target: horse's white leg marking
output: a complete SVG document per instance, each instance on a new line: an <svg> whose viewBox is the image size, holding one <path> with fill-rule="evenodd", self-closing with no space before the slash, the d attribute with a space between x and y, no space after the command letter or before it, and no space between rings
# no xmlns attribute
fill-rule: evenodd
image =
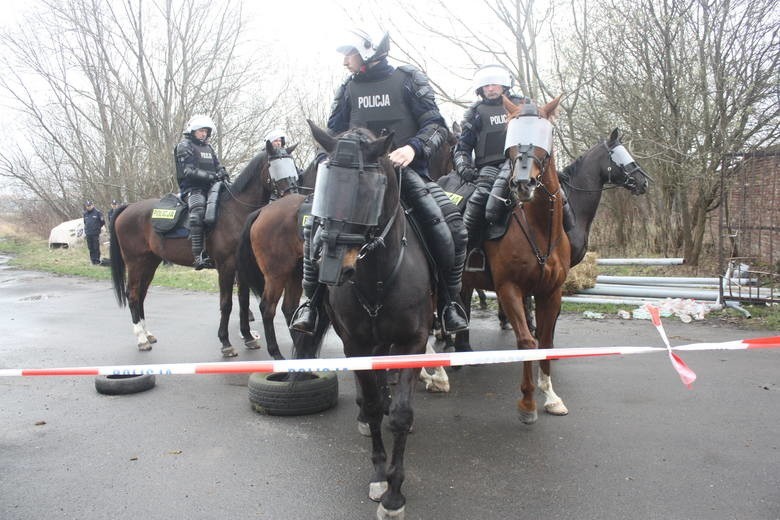
<svg viewBox="0 0 780 520"><path fill-rule="evenodd" d="M150 344L152 343L156 343L157 341L156 337L148 330L145 323L145 319L141 319L140 322L141 326L142 326L147 338L147 340Z"/></svg>
<svg viewBox="0 0 780 520"><path fill-rule="evenodd" d="M559 396L554 392L550 376L545 374L540 369L538 379L538 388L546 397L544 407L547 412L554 415L564 415L568 414L568 410Z"/></svg>
<svg viewBox="0 0 780 520"><path fill-rule="evenodd" d="M381 500L382 496L388 488L388 484L387 481L381 481L379 482L370 482L369 493L369 498L373 501L377 502Z"/></svg>
<svg viewBox="0 0 780 520"><path fill-rule="evenodd" d="M432 393L448 393L450 390L450 386L447 374L443 367L439 366L434 368L434 373L430 374L426 368L421 369L419 378L425 385L426 390ZM430 341L426 345L426 354L436 353Z"/></svg>
<svg viewBox="0 0 780 520"><path fill-rule="evenodd" d="M144 320L140 320L137 324L133 324L133 332L136 336L137 340L138 349L144 351L150 350L152 348L147 336L147 332L145 329Z"/></svg>

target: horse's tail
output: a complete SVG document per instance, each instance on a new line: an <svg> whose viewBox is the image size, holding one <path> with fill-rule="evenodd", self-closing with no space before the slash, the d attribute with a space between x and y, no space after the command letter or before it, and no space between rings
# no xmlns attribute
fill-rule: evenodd
<svg viewBox="0 0 780 520"><path fill-rule="evenodd" d="M262 293L264 289L264 277L259 268L252 249L251 240L251 228L261 210L259 209L249 214L246 220L242 231L237 254L237 275L238 283L242 284L251 289L254 294L259 297Z"/></svg>
<svg viewBox="0 0 780 520"><path fill-rule="evenodd" d="M127 305L126 284L126 268L115 228L115 223L120 214L128 207L124 205L117 208L109 224L110 232L110 243L109 247L111 264L111 272L114 291L118 303L121 308Z"/></svg>

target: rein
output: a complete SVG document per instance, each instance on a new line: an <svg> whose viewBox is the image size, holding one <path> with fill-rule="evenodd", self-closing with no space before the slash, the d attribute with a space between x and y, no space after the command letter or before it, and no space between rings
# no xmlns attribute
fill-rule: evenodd
<svg viewBox="0 0 780 520"><path fill-rule="evenodd" d="M612 180L613 171L612 160L610 157L610 164L607 168L608 177L606 183L602 184L601 188L597 189L592 189L580 188L573 185L571 179L571 175L563 175L559 174L560 179L564 185L573 190L585 193L598 193L628 185L624 182L619 185ZM611 152L610 148L607 146L606 141L602 141L602 144L609 155ZM627 174L625 178L628 178Z"/></svg>
<svg viewBox="0 0 780 520"><path fill-rule="evenodd" d="M554 248L557 246L561 239L560 236L554 243L552 239L552 221L554 216L555 204L560 188L555 193L551 193L543 183L539 183L541 187L547 195L550 203L548 233L547 240L548 246L546 254L543 254L537 244L533 230L528 224L527 218L525 212L525 207L523 203L519 205L520 212L523 218L522 222L517 214L514 210L512 214L529 243L539 264L542 269L540 276L543 274L543 269Z"/></svg>

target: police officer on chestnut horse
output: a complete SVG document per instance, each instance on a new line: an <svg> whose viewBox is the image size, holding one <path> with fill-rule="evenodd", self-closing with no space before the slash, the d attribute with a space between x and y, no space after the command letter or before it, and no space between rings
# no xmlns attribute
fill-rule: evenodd
<svg viewBox="0 0 780 520"><path fill-rule="evenodd" d="M396 68L388 64L389 37L387 33L373 36L362 30L354 30L337 50L344 55L343 65L352 73L337 91L327 127L332 136L354 127L369 128L376 136L393 132L395 147L388 155L394 165L401 168L401 196L422 228L425 239L436 260L439 273L438 308L445 330L452 332L467 330L468 321L460 299L461 273L465 259L467 235L461 216L455 206L437 184L431 181L427 171L430 156L447 140L447 128L434 99L434 93L424 73L409 65ZM309 300L299 307L291 323L292 329L311 334L315 328L324 289L320 282L332 282L333 273L320 273L317 261L320 247L310 229L305 233L304 260L304 291Z"/></svg>
<svg viewBox="0 0 780 520"><path fill-rule="evenodd" d="M211 186L216 182L228 178L227 172L208 140L217 129L211 118L205 115L195 115L189 121L183 133L184 137L174 150L177 178L182 198L188 205L191 243L195 270L215 267L213 261L204 250L204 217L206 205L206 196Z"/></svg>

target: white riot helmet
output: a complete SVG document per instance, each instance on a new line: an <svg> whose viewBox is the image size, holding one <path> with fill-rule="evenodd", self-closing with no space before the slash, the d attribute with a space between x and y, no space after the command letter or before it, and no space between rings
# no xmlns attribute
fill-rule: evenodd
<svg viewBox="0 0 780 520"><path fill-rule="evenodd" d="M193 115L186 125L184 132L186 134L191 134L198 129L205 128L207 129L207 137L209 137L216 132L216 127L213 121L209 116L201 114Z"/></svg>
<svg viewBox="0 0 780 520"><path fill-rule="evenodd" d="M482 95L481 90L484 86L493 84L497 85L501 85L507 89L511 88L512 84L512 79L511 75L507 69L500 65L493 64L484 66L477 70L473 79L473 88L478 95Z"/></svg>
<svg viewBox="0 0 780 520"><path fill-rule="evenodd" d="M355 29L347 32L343 44L337 47L337 51L345 55L350 54L354 48L359 54L365 63L378 60L386 56L389 51L389 33L386 32L372 36L367 32L361 29Z"/></svg>
<svg viewBox="0 0 780 520"><path fill-rule="evenodd" d="M268 133L265 137L265 141L270 142L280 139L283 146L286 144L286 135L281 129L275 128Z"/></svg>

